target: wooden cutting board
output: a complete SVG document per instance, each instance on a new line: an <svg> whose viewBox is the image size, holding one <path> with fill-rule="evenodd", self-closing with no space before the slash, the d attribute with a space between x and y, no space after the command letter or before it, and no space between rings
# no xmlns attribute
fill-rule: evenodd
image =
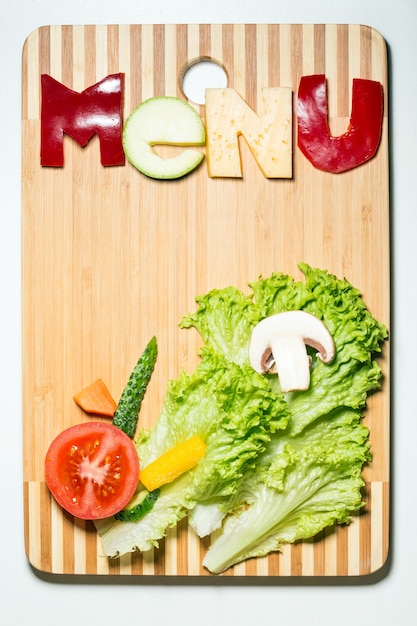
<svg viewBox="0 0 417 626"><path fill-rule="evenodd" d="M197 363L198 333L177 328L183 316L196 308L195 297L211 289L233 285L248 293L248 283L278 270L302 278L297 266L302 261L346 278L358 288L375 318L389 326L390 300L389 214L386 44L380 35L369 27L357 25L129 25L45 26L29 34L23 49L22 161L23 422L25 541L27 556L34 568L48 573L163 576L211 576L200 566L207 544L197 539L184 521L169 531L157 552L130 555L111 561L104 557L92 524L70 518L56 505L44 483L43 466L47 446L62 429L87 419L72 400L73 393L101 377L117 400L137 359L152 334L158 336L159 358L141 413L141 425L153 426L161 408L167 383L183 369L191 372ZM290 87L294 95L294 124L296 95L301 75L325 73L328 81L330 127L333 134L345 133L350 117L352 78L380 80L384 88L385 104L382 138L376 157L364 165L343 174L327 174L314 168L294 145L293 178L286 180L266 180L242 141L243 178L239 179L209 179L205 163L188 177L170 183L148 179L128 163L121 167L101 167L96 137L84 150L67 137L64 142L65 166L61 169L40 167L40 74L46 73L78 92L112 73L125 73L124 117L145 99L157 95L183 96L180 76L192 60L212 57L226 68L229 87L234 87L253 109L261 110L261 87ZM383 390L370 398L365 420L370 429L374 461L366 470L366 509L349 527L326 530L314 540L283 548L283 553L249 561L231 569L223 576L365 576L379 570L387 559L389 514L389 362L386 348L380 361L385 375ZM204 119L204 106L194 106Z"/></svg>

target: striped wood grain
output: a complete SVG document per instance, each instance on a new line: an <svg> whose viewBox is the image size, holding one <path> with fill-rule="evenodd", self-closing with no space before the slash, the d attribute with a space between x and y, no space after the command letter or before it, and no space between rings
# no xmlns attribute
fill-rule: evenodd
<svg viewBox="0 0 417 626"><path fill-rule="evenodd" d="M343 133L349 123L352 77L370 78L382 82L387 97L386 50L382 37L370 28L357 25L305 25L185 24L181 25L127 25L45 26L31 33L25 42L22 59L23 337L23 392L25 545L30 564L43 572L79 574L174 576L210 576L200 565L207 544L196 539L184 520L169 532L156 553L135 554L111 561L102 556L99 540L90 524L68 517L51 499L43 481L43 460L48 444L61 429L86 419L72 401L72 394L101 376L117 399L138 356L152 333L157 335L161 352L142 410L141 425L151 426L159 414L168 380L196 366L199 341L196 333L177 329L183 315L195 309L195 295L231 284L247 291L247 283L280 270L301 278L297 265L301 260L346 278L359 288L374 316L389 325L389 296L388 136L386 104L382 140L377 156L364 166L340 175L324 174L314 169L295 147L293 180L265 180L242 142L243 179L208 179L205 164L186 179L168 183L148 180L131 166L101 168L96 138L84 150L66 137L64 169L39 167L40 73L47 73L78 92L113 72L125 72L124 116L145 99L159 94L182 96L180 76L191 61L208 56L224 64L230 85L256 110L260 110L262 86L290 86L295 96L301 75L324 72L328 78L330 125L333 134ZM389 366L386 352L380 362L385 373L384 390L371 398L365 420L370 427L374 461L365 471L367 508L349 527L327 530L313 541L284 548L283 552L232 567L224 576L359 576L377 571L387 559L389 526ZM203 117L205 107L195 106Z"/></svg>

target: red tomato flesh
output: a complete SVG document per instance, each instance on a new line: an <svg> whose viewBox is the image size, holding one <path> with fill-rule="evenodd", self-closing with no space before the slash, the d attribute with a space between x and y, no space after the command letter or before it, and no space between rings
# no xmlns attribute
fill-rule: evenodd
<svg viewBox="0 0 417 626"><path fill-rule="evenodd" d="M131 439L122 431L111 424L100 422L89 422L76 425L61 432L51 443L45 458L45 475L47 484L56 501L73 516L87 520L99 519L112 516L125 507L135 492L139 478L139 461L135 447Z"/></svg>

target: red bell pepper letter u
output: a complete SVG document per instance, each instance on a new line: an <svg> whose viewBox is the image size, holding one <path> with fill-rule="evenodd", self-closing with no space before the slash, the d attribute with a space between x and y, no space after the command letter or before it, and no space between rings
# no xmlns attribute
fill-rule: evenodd
<svg viewBox="0 0 417 626"><path fill-rule="evenodd" d="M122 144L122 102L123 74L116 74L110 75L79 93L68 88L48 75L44 73L41 77L42 102L41 111L41 165L60 167L64 165L63 137L65 132L84 147L96 132L100 142L101 162L103 166L125 165L125 157Z"/></svg>
<svg viewBox="0 0 417 626"><path fill-rule="evenodd" d="M331 136L328 122L328 107L327 102L326 79L324 75L302 76L299 86L297 108L298 146L307 159L318 169L333 173L341 173L363 164L374 156L380 143L383 115L383 93L381 83L375 81L363 79L353 79L352 88L352 107L349 127L345 133L339 136Z"/></svg>

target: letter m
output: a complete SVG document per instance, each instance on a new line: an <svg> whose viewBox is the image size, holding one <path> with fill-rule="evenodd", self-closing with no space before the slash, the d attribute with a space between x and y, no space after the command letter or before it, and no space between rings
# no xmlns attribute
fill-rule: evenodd
<svg viewBox="0 0 417 626"><path fill-rule="evenodd" d="M47 74L42 74L41 79L41 166L63 167L64 163L63 137L66 133L83 148L96 133L99 137L100 145L100 159L103 166L113 166L125 164L125 157L122 144L122 104L123 74L117 74L109 75L99 82L89 87L80 93L71 90Z"/></svg>

